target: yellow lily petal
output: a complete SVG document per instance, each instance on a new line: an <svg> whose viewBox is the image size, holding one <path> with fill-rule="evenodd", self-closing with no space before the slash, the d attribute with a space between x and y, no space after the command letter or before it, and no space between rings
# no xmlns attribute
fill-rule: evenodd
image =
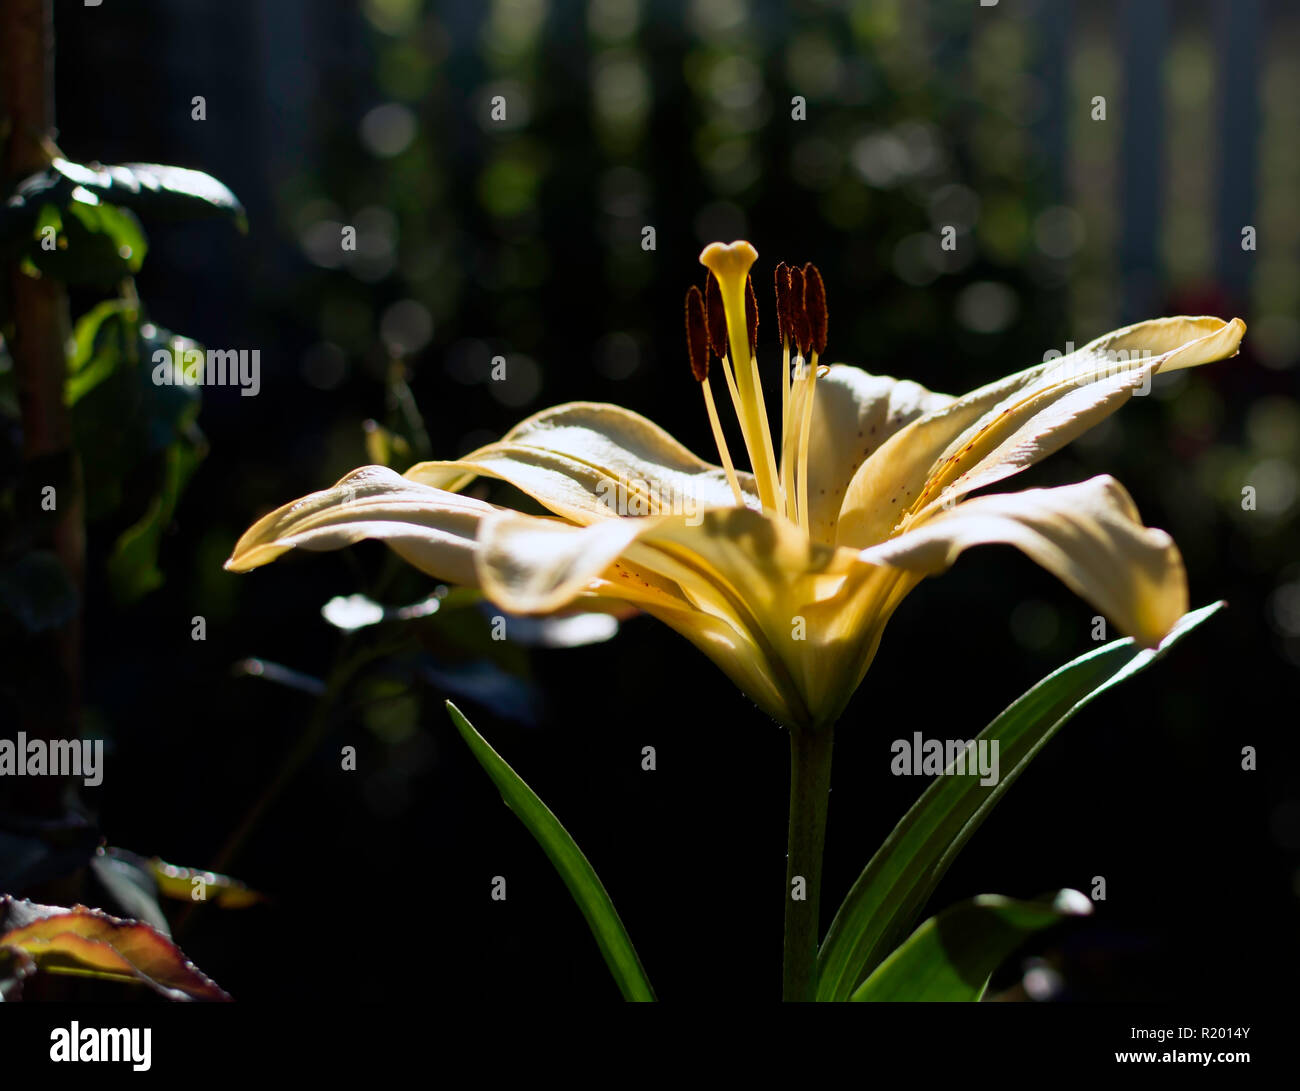
<svg viewBox="0 0 1300 1091"><path fill-rule="evenodd" d="M1040 364L971 392L943 409L920 418L896 434L860 467L846 493L837 530L837 545L867 546L888 536L909 508L940 503L1012 475L1050 454L1114 411L1154 374L1220 360L1235 353L1246 327L1238 318L1228 322L1212 317L1177 317L1144 322L1103 335L1074 353ZM943 489L955 485L958 492L939 497ZM1130 358L1117 363L1121 352ZM1154 353L1148 359L1133 354Z"/></svg>
<svg viewBox="0 0 1300 1091"><path fill-rule="evenodd" d="M366 466L348 474L329 489L310 494L263 517L240 538L224 567L240 573L264 565L293 548L321 551L338 549L367 538L381 539L410 564L438 579L477 587L474 558L478 528L483 517L498 510L488 503L411 482L386 467Z"/></svg>
<svg viewBox="0 0 1300 1091"><path fill-rule="evenodd" d="M774 662L753 615L693 557L682 563L647 547L634 562L627 551L635 539L662 534L685 520L671 516L603 522L583 527L527 516L506 514L484 521L479 579L487 597L509 612L522 614L551 613L587 596L627 600L688 638L769 714L789 724L800 712L789 706L791 691L777 682L780 662ZM692 585L690 594L679 590L675 596L665 589L680 586L658 570L669 570ZM657 586L627 576L628 569L650 576Z"/></svg>
<svg viewBox="0 0 1300 1091"><path fill-rule="evenodd" d="M1246 324L1238 318L1227 321L1214 316L1175 316L1139 322L1101 336L1071 356L1088 353L1148 352L1154 356L1167 356L1160 366L1160 371L1165 372L1217 361L1235 353L1246 330ZM1049 362L1058 365L1071 357Z"/></svg>
<svg viewBox="0 0 1300 1091"><path fill-rule="evenodd" d="M503 514L488 521L481 530L480 583L488 597L510 612L522 614L546 614L566 606L587 589L622 555L634 538L664 518L606 520L581 528L564 522L519 514Z"/></svg>
<svg viewBox="0 0 1300 1091"><path fill-rule="evenodd" d="M423 462L406 471L409 480L444 489L459 490L479 474L507 481L558 515L583 525L620 515L693 514L707 507L734 505L735 501L723 469L700 459L660 427L641 415L611 404L579 402L549 408L518 424L502 439L456 460ZM740 473L741 490L753 497L753 476Z"/></svg>
<svg viewBox="0 0 1300 1091"><path fill-rule="evenodd" d="M855 553L809 542L795 523L747 509L733 508L706 512L699 523L673 516L604 522L584 528L525 516L498 515L484 521L481 532L480 583L488 597L514 613L535 613L559 610L584 593L619 597L620 587L603 582L613 566L629 563L681 589L682 604L628 598L693 641L771 715L787 724L816 725L836 717L866 669L901 586L909 588L921 577L860 562Z"/></svg>
<svg viewBox="0 0 1300 1091"><path fill-rule="evenodd" d="M860 557L870 563L897 566L922 575L933 575L947 569L967 547L983 544L1007 544L1015 546L1062 581L1145 647L1157 644L1188 609L1188 595L1183 561L1172 539L1164 531L1144 526L1129 494L1113 478L1103 475L1075 485L985 496L969 500L929 518L900 535L862 551Z"/></svg>
<svg viewBox="0 0 1300 1091"><path fill-rule="evenodd" d="M1041 373L1043 365L970 392L938 410L927 413L900 429L858 467L845 492L836 524L836 545L859 549L887 537L912 502L919 496L935 464L954 437L960 435L1036 373Z"/></svg>
<svg viewBox="0 0 1300 1091"><path fill-rule="evenodd" d="M955 440L940 459L940 468L926 488L937 505L939 491L946 489L946 502L1011 476L1057 450L1116 410L1158 373L1218 361L1236 353L1246 327L1240 319L1183 318L1150 321L1112 333L1092 344L1082 358L1062 368L1065 357L1025 391L988 411L984 419ZM1117 354L1153 352L1117 363Z"/></svg>
<svg viewBox="0 0 1300 1091"><path fill-rule="evenodd" d="M942 409L955 400L949 395L934 393L915 382L874 375L855 367L836 363L817 382L813 404L808 460L809 531L816 542L833 543L842 501L857 468L893 434L923 414Z"/></svg>

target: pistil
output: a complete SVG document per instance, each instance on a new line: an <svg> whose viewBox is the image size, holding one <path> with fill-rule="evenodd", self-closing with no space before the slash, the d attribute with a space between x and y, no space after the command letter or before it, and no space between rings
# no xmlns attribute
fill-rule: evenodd
<svg viewBox="0 0 1300 1091"><path fill-rule="evenodd" d="M748 273L758 254L748 242L738 241L727 246L716 242L705 248L699 259L717 280L726 323L731 360L735 362L734 374L738 415L753 469L760 500L765 510L774 511L780 509L780 487L754 347L750 341L749 300L752 290Z"/></svg>

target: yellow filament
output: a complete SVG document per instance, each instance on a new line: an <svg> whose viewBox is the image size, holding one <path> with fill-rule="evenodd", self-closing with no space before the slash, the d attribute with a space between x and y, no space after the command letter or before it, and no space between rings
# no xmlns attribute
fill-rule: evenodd
<svg viewBox="0 0 1300 1091"><path fill-rule="evenodd" d="M782 440L781 461L784 466L785 450L789 440L790 382L790 373L789 342L788 338L782 337L783 356L782 379L782 423L781 434ZM787 488L784 476L784 470L782 478L783 488Z"/></svg>
<svg viewBox="0 0 1300 1091"><path fill-rule="evenodd" d="M744 499L722 429L707 377L701 384L707 411L715 441L727 478L737 505L741 507L745 506Z"/></svg>
<svg viewBox="0 0 1300 1091"><path fill-rule="evenodd" d="M785 501L784 510L788 520L797 521L797 462L799 450L800 428L803 417L803 408L808 386L806 379L807 371L806 365L800 355L796 355L794 362L795 374L790 388L788 425L783 433L781 471L782 484Z"/></svg>
<svg viewBox="0 0 1300 1091"><path fill-rule="evenodd" d="M735 412L740 416L740 404L739 395L728 356L724 355L720 359L721 365Z"/></svg>
<svg viewBox="0 0 1300 1091"><path fill-rule="evenodd" d="M809 443L816 382L818 371L817 352L811 352L808 370L807 387L802 412L798 457L798 521L806 532L810 532L810 519L808 507L807 482Z"/></svg>
<svg viewBox="0 0 1300 1091"><path fill-rule="evenodd" d="M755 392L758 404L758 416L761 426L763 449L774 484L773 508L781 508L784 504L783 492L776 465L775 450L770 430L770 424L762 391L761 379L756 356L751 354L750 361L752 386Z"/></svg>
<svg viewBox="0 0 1300 1091"><path fill-rule="evenodd" d="M728 356L722 356L720 360L733 406L740 428L742 439L750 464L754 468L757 479L757 468L761 463L756 456L756 439L750 429L752 422L746 415L746 403L740 390ZM760 488L759 497L765 508L767 503Z"/></svg>

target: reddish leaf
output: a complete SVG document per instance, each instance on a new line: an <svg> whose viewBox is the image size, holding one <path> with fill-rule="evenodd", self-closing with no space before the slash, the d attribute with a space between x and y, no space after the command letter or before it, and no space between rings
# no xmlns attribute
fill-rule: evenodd
<svg viewBox="0 0 1300 1091"><path fill-rule="evenodd" d="M0 954L13 960L18 982L36 967L51 972L75 973L146 984L170 1000L231 1000L227 994L186 959L178 947L147 924L114 917L99 910L80 906L69 908L42 905L0 895Z"/></svg>

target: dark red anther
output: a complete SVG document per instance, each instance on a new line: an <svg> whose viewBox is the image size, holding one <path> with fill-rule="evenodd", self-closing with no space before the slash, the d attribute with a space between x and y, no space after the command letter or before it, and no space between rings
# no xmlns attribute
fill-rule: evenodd
<svg viewBox="0 0 1300 1091"><path fill-rule="evenodd" d="M696 381L702 383L707 380L709 365L709 357L708 353L709 339L705 316L704 298L698 288L692 285L687 291L685 303L685 321L689 359L692 373Z"/></svg>
<svg viewBox="0 0 1300 1091"><path fill-rule="evenodd" d="M714 276L710 271L707 276L704 294L704 302L708 343L716 355L721 358L729 355L724 307L721 299L720 288Z"/></svg>
<svg viewBox="0 0 1300 1091"><path fill-rule="evenodd" d="M790 285L789 306L791 339L800 355L811 345L811 332L805 305L805 279L802 269L792 268L790 272Z"/></svg>
<svg viewBox="0 0 1300 1091"><path fill-rule="evenodd" d="M757 343L757 331L759 323L756 294L753 286L752 277L746 276L746 299L745 303L748 343L751 356L756 355Z"/></svg>
<svg viewBox="0 0 1300 1091"><path fill-rule="evenodd" d="M810 348L818 355L824 353L827 342L828 320L824 283L816 266L808 262L804 267L804 309L809 326Z"/></svg>
<svg viewBox="0 0 1300 1091"><path fill-rule="evenodd" d="M784 346L790 335L789 299L790 291L790 271L786 263L782 262L777 265L774 273L776 305L776 316L778 339Z"/></svg>

